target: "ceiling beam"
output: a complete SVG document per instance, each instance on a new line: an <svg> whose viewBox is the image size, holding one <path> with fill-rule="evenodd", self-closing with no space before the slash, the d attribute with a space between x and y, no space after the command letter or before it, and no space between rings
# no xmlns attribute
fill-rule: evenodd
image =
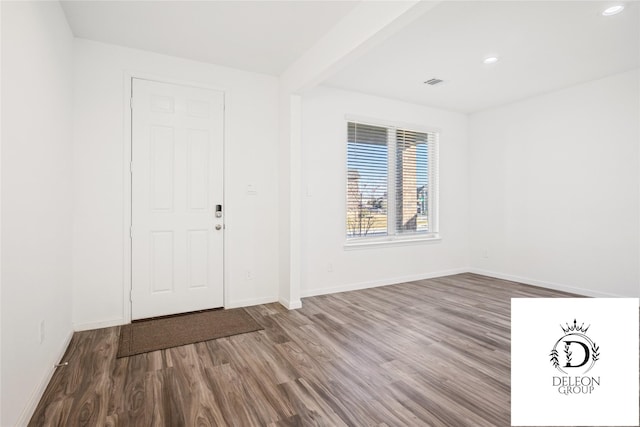
<svg viewBox="0 0 640 427"><path fill-rule="evenodd" d="M347 65L406 26L441 2L428 0L413 0L385 1L365 0L361 2L314 45L288 67L280 77L281 89L290 93L301 92L320 84Z"/></svg>

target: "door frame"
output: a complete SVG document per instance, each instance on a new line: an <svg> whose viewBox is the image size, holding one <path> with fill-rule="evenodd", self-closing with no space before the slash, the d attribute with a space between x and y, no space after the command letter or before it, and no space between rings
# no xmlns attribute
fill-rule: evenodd
<svg viewBox="0 0 640 427"><path fill-rule="evenodd" d="M123 275L122 279L123 285L123 318L125 325L132 322L132 303L131 299L132 285L132 240L130 231L132 223L132 178L130 166L132 159L132 118L131 99L133 88L133 78L157 82L223 92L223 198L222 202L225 207L223 245L223 303L225 308L229 306L229 297L227 287L228 281L228 265L229 259L227 247L228 238L227 215L229 211L226 196L227 192L229 156L227 145L229 138L229 124L230 100L229 91L225 88L210 85L205 83L181 80L140 72L124 70L123 77L123 159L122 163L123 175Z"/></svg>

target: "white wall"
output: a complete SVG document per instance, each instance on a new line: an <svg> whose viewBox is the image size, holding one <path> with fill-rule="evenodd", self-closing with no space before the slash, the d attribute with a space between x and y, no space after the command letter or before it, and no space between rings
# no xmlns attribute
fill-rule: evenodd
<svg viewBox="0 0 640 427"><path fill-rule="evenodd" d="M468 267L468 207L467 120L465 115L367 95L320 86L303 96L302 159L302 274L301 294L304 296L392 283L461 271ZM440 223L441 241L379 248L344 249L345 236L346 164L346 115L353 115L441 129L440 150Z"/></svg>
<svg viewBox="0 0 640 427"><path fill-rule="evenodd" d="M74 153L75 193L73 246L74 266L73 275L74 297L73 321L77 330L123 323L123 265L124 224L123 203L123 118L125 113L123 80L125 71L155 75L162 78L212 86L226 90L226 219L226 297L230 307L278 301L278 219L277 215L278 81L273 77L84 40L75 39L74 90ZM258 195L247 195L247 184L254 184ZM251 278L247 280L247 270L251 270Z"/></svg>
<svg viewBox="0 0 640 427"><path fill-rule="evenodd" d="M2 368L2 409L1 426L25 425L34 409L72 332L71 241L72 205L72 140L71 136L72 102L72 35L58 2L2 2L2 222L1 226L2 240ZM44 341L40 343L39 324L44 321Z"/></svg>
<svg viewBox="0 0 640 427"><path fill-rule="evenodd" d="M639 296L639 125L640 111L639 74L637 70L591 82L470 116L470 147L471 265L476 271L525 282L597 296Z"/></svg>

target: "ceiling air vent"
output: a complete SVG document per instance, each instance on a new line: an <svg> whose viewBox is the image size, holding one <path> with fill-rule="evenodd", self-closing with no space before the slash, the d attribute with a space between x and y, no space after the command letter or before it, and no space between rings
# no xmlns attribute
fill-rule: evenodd
<svg viewBox="0 0 640 427"><path fill-rule="evenodd" d="M428 80L423 83L430 85L432 85L433 86L443 82L443 80L436 78L432 78Z"/></svg>

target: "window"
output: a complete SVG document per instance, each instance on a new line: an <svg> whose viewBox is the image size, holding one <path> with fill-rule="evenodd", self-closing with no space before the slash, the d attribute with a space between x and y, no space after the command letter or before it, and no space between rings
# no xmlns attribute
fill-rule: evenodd
<svg viewBox="0 0 640 427"><path fill-rule="evenodd" d="M437 237L437 164L438 134L395 127L348 122L347 151L347 192L346 233L349 240L364 239L393 240L412 237Z"/></svg>

